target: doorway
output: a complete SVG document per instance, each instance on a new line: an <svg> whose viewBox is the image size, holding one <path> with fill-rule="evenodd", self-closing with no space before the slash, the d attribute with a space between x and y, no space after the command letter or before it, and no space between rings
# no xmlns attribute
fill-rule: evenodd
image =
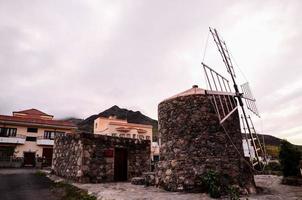
<svg viewBox="0 0 302 200"><path fill-rule="evenodd" d="M114 181L127 181L128 175L128 169L127 171L128 165L128 153L126 148L115 148L114 157Z"/></svg>
<svg viewBox="0 0 302 200"><path fill-rule="evenodd" d="M25 168L27 166L34 167L35 165L35 153L33 152L24 152L24 164Z"/></svg>
<svg viewBox="0 0 302 200"><path fill-rule="evenodd" d="M52 162L53 150L52 148L43 148L42 157L44 159L43 162L43 167L46 167L51 166Z"/></svg>

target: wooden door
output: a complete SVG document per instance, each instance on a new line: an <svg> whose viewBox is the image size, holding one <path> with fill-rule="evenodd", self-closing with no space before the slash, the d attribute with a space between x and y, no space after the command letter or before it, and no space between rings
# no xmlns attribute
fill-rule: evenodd
<svg viewBox="0 0 302 200"><path fill-rule="evenodd" d="M43 160L43 166L51 166L52 162L53 150L52 148L43 148L42 156Z"/></svg>
<svg viewBox="0 0 302 200"><path fill-rule="evenodd" d="M123 148L115 148L114 157L114 180L117 181L127 181L128 173L128 169L127 171L128 165L128 156L127 149Z"/></svg>
<svg viewBox="0 0 302 200"><path fill-rule="evenodd" d="M33 152L24 152L24 166L29 166L34 167L35 165L35 153Z"/></svg>

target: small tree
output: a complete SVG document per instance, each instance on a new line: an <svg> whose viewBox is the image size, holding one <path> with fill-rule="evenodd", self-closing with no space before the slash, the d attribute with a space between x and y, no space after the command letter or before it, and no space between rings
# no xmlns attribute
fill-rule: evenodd
<svg viewBox="0 0 302 200"><path fill-rule="evenodd" d="M301 152L293 145L287 141L286 140L282 140L281 143L279 157L282 170L285 177L290 176L301 176L299 168L299 162L301 158Z"/></svg>

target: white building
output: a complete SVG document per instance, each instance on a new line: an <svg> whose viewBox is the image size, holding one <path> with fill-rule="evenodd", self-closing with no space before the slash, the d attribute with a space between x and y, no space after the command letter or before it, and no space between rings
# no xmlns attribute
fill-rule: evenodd
<svg viewBox="0 0 302 200"><path fill-rule="evenodd" d="M251 139L248 139L247 142L244 138L242 141L244 153L245 158L246 157L250 157L250 159L256 158L255 157L255 152L253 147L251 143Z"/></svg>
<svg viewBox="0 0 302 200"><path fill-rule="evenodd" d="M54 139L55 135L58 135L74 133L77 127L72 123L68 121L58 120L53 119L53 116L45 113L36 109L27 109L29 110L16 111L12 113L12 116L4 115L0 115L0 160L5 160L13 158L22 158L22 165L27 166L35 166L38 158L45 158L45 165L51 166L53 151Z"/></svg>
<svg viewBox="0 0 302 200"><path fill-rule="evenodd" d="M126 137L136 139L151 140L152 142L152 126L150 125L132 123L128 123L127 120L122 120L115 117L103 118L105 117L98 117L98 118L94 120L94 134L109 135L109 136L122 137Z"/></svg>

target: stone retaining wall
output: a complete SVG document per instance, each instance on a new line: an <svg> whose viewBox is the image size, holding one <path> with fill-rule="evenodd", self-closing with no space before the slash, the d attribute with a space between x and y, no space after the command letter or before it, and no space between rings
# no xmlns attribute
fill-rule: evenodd
<svg viewBox="0 0 302 200"><path fill-rule="evenodd" d="M100 182L114 181L114 148L125 148L128 152L128 180L136 176L141 176L142 173L150 170L150 141L127 138L121 138L102 135L98 135L87 133L63 136L59 136L55 138L53 157L53 164L52 169L55 174L75 181L84 183L91 182L95 183Z"/></svg>
<svg viewBox="0 0 302 200"><path fill-rule="evenodd" d="M228 184L237 185L241 188L246 189L252 192L255 188L252 172L244 160L238 153L236 149L243 155L242 139L238 114L236 111L228 120L223 123L232 141L227 136L219 124L219 121L212 104L209 98L204 94L182 96L167 100L159 104L158 110L159 130L162 144L160 152L160 156L161 160L158 165L156 170L157 176L157 183L166 190L173 191L195 191L201 189L201 176L211 169L223 175L223 180ZM233 142L236 148L233 146Z"/></svg>

